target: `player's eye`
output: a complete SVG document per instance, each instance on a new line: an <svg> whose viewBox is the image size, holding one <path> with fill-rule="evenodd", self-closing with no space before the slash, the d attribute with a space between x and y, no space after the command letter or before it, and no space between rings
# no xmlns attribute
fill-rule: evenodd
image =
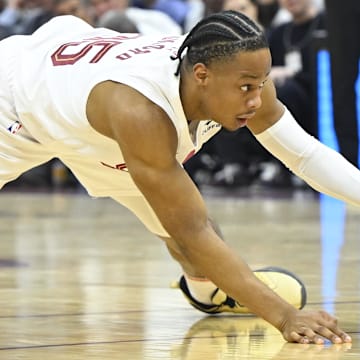
<svg viewBox="0 0 360 360"><path fill-rule="evenodd" d="M240 87L241 91L246 92L247 92L251 89L251 85L243 85L241 86Z"/></svg>
<svg viewBox="0 0 360 360"><path fill-rule="evenodd" d="M262 90L267 80L264 81L259 85L258 86L249 84L244 85L240 86L241 91L246 92L248 92L252 90L258 89Z"/></svg>

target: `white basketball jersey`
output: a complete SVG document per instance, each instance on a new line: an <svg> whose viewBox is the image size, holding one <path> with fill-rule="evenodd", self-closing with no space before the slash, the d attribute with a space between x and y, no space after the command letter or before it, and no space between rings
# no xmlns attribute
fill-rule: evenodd
<svg viewBox="0 0 360 360"><path fill-rule="evenodd" d="M111 80L131 86L160 107L168 114L176 129L179 140L176 159L181 163L200 149L203 143L220 130L220 125L212 121L201 121L194 134L190 134L187 121L184 114L179 94L179 77L174 75L179 62L170 59L183 40L182 36L161 36L149 37L136 34L120 34L110 30L99 28L95 29L78 18L70 16L61 16L53 19L30 36L17 36L9 40L8 46L10 53L9 68L10 80L17 112L22 124L37 141L61 156L78 154L108 166L115 167L124 162L120 149L116 142L98 133L89 125L86 115L86 105L89 93L97 83L107 80Z"/></svg>

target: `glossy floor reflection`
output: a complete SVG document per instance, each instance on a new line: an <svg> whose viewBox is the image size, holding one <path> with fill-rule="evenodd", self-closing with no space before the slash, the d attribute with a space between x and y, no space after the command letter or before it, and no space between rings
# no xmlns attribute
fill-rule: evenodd
<svg viewBox="0 0 360 360"><path fill-rule="evenodd" d="M324 308L339 317L341 326L353 336L353 345L311 345L287 344L276 330L262 320L255 317L238 317L228 316L206 317L189 306L178 291L170 288L170 283L181 273L178 265L170 259L161 241L145 231L141 224L127 211L109 199L91 199L85 195L33 194L1 192L0 198L0 359L8 360L17 359L124 359L128 360L155 359L207 360L216 359L354 359L360 357L360 210L328 198L297 194L273 197L269 196L206 196L211 214L220 224L227 240L254 268L270 265L282 266L297 273L307 285L309 298L308 308Z"/></svg>

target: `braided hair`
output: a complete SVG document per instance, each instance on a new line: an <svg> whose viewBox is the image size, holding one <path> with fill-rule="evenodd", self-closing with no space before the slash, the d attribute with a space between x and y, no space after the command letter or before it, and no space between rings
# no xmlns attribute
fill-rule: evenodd
<svg viewBox="0 0 360 360"><path fill-rule="evenodd" d="M188 64L192 66L197 63L201 63L208 65L214 60L218 60L228 58L240 51L253 51L269 47L264 34L257 24L242 13L230 10L213 14L200 21L188 34L180 47L176 55L172 57L172 60L179 60L179 65L175 74L178 75L180 71L180 67L185 49L187 49L186 56Z"/></svg>

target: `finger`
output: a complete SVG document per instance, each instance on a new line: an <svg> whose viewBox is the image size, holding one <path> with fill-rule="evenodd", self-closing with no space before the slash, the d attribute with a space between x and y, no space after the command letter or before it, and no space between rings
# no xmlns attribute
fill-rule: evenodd
<svg viewBox="0 0 360 360"><path fill-rule="evenodd" d="M325 338L330 340L332 343L336 344L347 343L351 343L352 341L351 337L340 329L336 329L332 331L323 326L320 326L316 331L318 334Z"/></svg>
<svg viewBox="0 0 360 360"><path fill-rule="evenodd" d="M332 321L329 321L333 324L321 324L324 325L320 327L317 332L322 335L329 339L334 343L343 343L341 342L347 343L351 343L352 341L351 336L346 333L338 327L336 318L332 318ZM331 335L325 335L321 333L322 330L326 331L327 327L333 334L332 338L328 337Z"/></svg>
<svg viewBox="0 0 360 360"><path fill-rule="evenodd" d="M324 341L320 342L319 341L320 336L323 338L330 340L331 342L335 344L339 344L343 342L342 338L335 333L331 330L325 326L320 326L315 329L314 330L314 335L312 339L314 343L321 343ZM308 335L307 332L306 335Z"/></svg>
<svg viewBox="0 0 360 360"><path fill-rule="evenodd" d="M339 329L339 330L334 333L343 340L342 341L342 342L347 343L351 343L352 341L352 340L351 336L346 333L343 331Z"/></svg>
<svg viewBox="0 0 360 360"><path fill-rule="evenodd" d="M309 328L305 328L307 329L304 329L302 333L303 333L305 337L309 339L310 342L316 344L320 345L324 344L324 340L323 337L319 336L323 334L320 334L320 335L316 333L311 329Z"/></svg>
<svg viewBox="0 0 360 360"><path fill-rule="evenodd" d="M350 335L349 335L342 330L336 325L334 327L330 328L335 335L337 337L341 339L341 342L350 343L352 342Z"/></svg>
<svg viewBox="0 0 360 360"><path fill-rule="evenodd" d="M346 333L338 327L338 319L335 317L326 312L321 310L319 313L322 319L319 322L320 326L317 332L330 340L334 343L351 343L352 341L351 337ZM331 335L325 330L326 333L323 333L324 329L328 329L334 334L332 335Z"/></svg>
<svg viewBox="0 0 360 360"><path fill-rule="evenodd" d="M339 336L343 339L344 343L352 343L352 339L351 336L344 332L343 331L342 335Z"/></svg>
<svg viewBox="0 0 360 360"><path fill-rule="evenodd" d="M298 333L294 331L290 333L290 339L288 339L292 342L295 342L303 344L309 344L310 342L310 340L305 335L301 335Z"/></svg>

